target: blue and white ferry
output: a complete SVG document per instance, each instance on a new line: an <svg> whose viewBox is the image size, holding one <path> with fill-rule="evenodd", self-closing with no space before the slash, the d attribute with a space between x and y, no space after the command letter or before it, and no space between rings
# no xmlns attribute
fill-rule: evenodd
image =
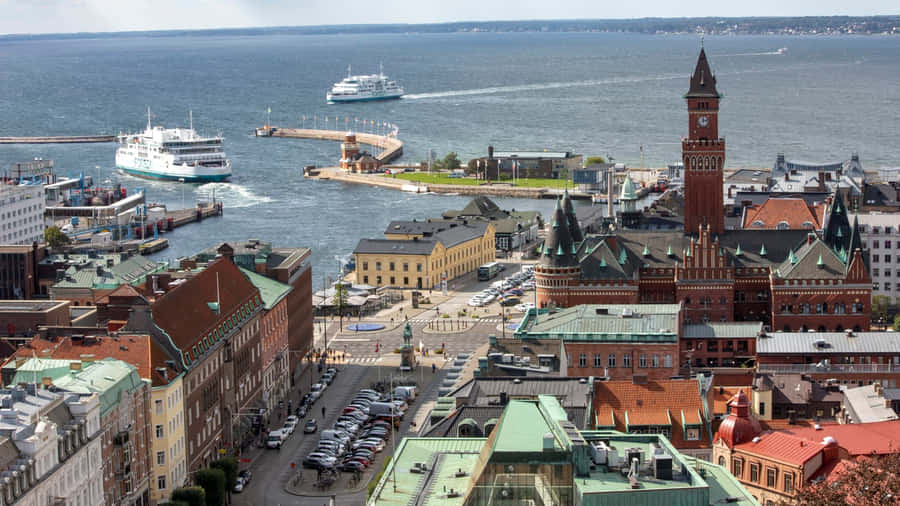
<svg viewBox="0 0 900 506"><path fill-rule="evenodd" d="M190 128L180 128L166 129L161 126L152 126L149 108L146 131L138 134L120 134L117 139L120 145L116 153L116 168L122 173L150 179L198 183L225 181L232 175L230 160L226 158L223 146L224 138L220 136L212 137L202 137L193 129L192 120Z"/></svg>
<svg viewBox="0 0 900 506"><path fill-rule="evenodd" d="M330 92L326 92L326 99L329 103L392 99L399 98L404 95L404 89L395 81L390 80L383 74L383 66L380 66L380 74L364 75L352 75L350 66L348 66L348 75L341 81L334 84Z"/></svg>

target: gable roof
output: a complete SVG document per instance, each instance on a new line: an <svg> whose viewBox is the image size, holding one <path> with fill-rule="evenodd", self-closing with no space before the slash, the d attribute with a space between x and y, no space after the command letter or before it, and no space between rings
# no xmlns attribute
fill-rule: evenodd
<svg viewBox="0 0 900 506"><path fill-rule="evenodd" d="M437 242L433 239L419 239L415 240L397 239L368 239L364 238L359 240L357 246L352 253L357 254L377 254L406 255L428 255L435 249Z"/></svg>
<svg viewBox="0 0 900 506"><path fill-rule="evenodd" d="M785 463L795 465L802 465L823 451L823 445L809 441L805 438L793 435L786 431L778 431L761 434L756 440L738 444L733 447L735 451L739 450L765 457Z"/></svg>
<svg viewBox="0 0 900 506"><path fill-rule="evenodd" d="M707 448L710 444L708 434L703 427L706 423L706 412L697 381L691 380L662 380L649 381L645 384L635 384L631 381L595 381L594 406L599 424L625 432L635 426L658 425L670 426L672 443L677 448ZM698 440L686 440L684 432L686 425L700 425L701 433Z"/></svg>
<svg viewBox="0 0 900 506"><path fill-rule="evenodd" d="M770 198L761 204L748 206L744 210L742 228L747 229L751 228L756 229L764 228L769 229L777 228L781 223L786 223L788 229L818 230L823 228L826 207L824 203L810 204L800 198Z"/></svg>
<svg viewBox="0 0 900 506"><path fill-rule="evenodd" d="M795 252L791 252L788 257L776 270L776 276L785 279L844 279L847 267L843 260L824 242L816 237L810 241L804 244Z"/></svg>
<svg viewBox="0 0 900 506"><path fill-rule="evenodd" d="M166 333L172 343L184 356L211 334L220 339L223 335L216 336L213 332L220 326L224 326L223 332L227 333L231 328L235 319L241 320L261 306L259 291L240 271L231 261L223 257L213 262L155 301L151 306L153 322ZM198 357L192 355L190 360L194 360Z"/></svg>
<svg viewBox="0 0 900 506"><path fill-rule="evenodd" d="M240 268L241 273L258 289L265 309L270 310L294 288L291 285L285 284L247 269Z"/></svg>
<svg viewBox="0 0 900 506"><path fill-rule="evenodd" d="M65 360L87 360L86 355L91 355L92 360L102 360L108 358L120 360L135 367L141 378L151 379L150 336L145 334L131 334L114 337L102 336L92 336L85 339L74 339L70 336L64 336L52 341L39 338L35 338L18 349L5 363L8 364L18 358L30 358L35 355L42 358Z"/></svg>
<svg viewBox="0 0 900 506"><path fill-rule="evenodd" d="M820 425L820 430L813 427L802 427L787 429L783 431L796 437L801 437L811 442L820 442L826 437L832 437L837 441L838 445L854 456L894 453L900 448L900 420L891 420L878 422L855 424L832 424Z"/></svg>

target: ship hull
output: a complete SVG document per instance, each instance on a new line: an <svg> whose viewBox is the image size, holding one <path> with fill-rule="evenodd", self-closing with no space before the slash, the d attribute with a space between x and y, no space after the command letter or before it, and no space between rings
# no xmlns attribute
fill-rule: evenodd
<svg viewBox="0 0 900 506"><path fill-rule="evenodd" d="M389 100L402 98L403 94L395 94L375 96L331 96L329 93L326 97L327 102L332 103L362 102L365 101Z"/></svg>
<svg viewBox="0 0 900 506"><path fill-rule="evenodd" d="M215 174L170 174L144 170L121 166L116 167L122 173L141 178L162 181L181 181L189 183L225 182L231 177L231 173Z"/></svg>

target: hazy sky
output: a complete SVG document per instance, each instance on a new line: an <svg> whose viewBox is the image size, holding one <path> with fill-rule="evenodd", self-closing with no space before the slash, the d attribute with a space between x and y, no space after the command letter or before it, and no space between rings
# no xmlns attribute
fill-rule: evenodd
<svg viewBox="0 0 900 506"><path fill-rule="evenodd" d="M864 15L900 14L900 3L896 0L758 0L754 1L682 2L670 0L632 0L627 2L604 0L258 0L0 0L0 33L45 33L237 27L264 26L285 26L357 23L428 23L456 21L586 18L611 18L717 16Z"/></svg>

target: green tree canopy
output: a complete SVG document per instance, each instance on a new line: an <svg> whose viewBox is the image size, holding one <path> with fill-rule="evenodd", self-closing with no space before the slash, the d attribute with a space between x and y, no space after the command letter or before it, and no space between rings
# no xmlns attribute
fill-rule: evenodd
<svg viewBox="0 0 900 506"><path fill-rule="evenodd" d="M226 480L225 473L220 469L202 469L194 473L194 480L205 492L205 506L224 506L226 497L226 492L225 488Z"/></svg>
<svg viewBox="0 0 900 506"><path fill-rule="evenodd" d="M223 470L226 480L225 486L227 491L233 490L236 483L238 471L238 463L236 458L232 457L224 457L210 463L210 468Z"/></svg>
<svg viewBox="0 0 900 506"><path fill-rule="evenodd" d="M61 246L69 244L71 240L66 234L62 232L60 228L54 225L45 229L44 234L44 240L51 248L55 249Z"/></svg>
<svg viewBox="0 0 900 506"><path fill-rule="evenodd" d="M585 165L602 164L606 163L606 161L604 157L600 156L589 156L585 161Z"/></svg>
<svg viewBox="0 0 900 506"><path fill-rule="evenodd" d="M844 460L836 470L840 473L830 475L824 480L799 489L797 503L802 506L884 505L889 504L896 504L895 499L900 496L900 480L896 480L900 473L900 453L896 451L885 455L867 457L857 460Z"/></svg>
<svg viewBox="0 0 900 506"><path fill-rule="evenodd" d="M206 506L206 497L205 490L199 486L193 486L189 487L181 487L174 490L172 494L172 502L177 504L182 503L191 506Z"/></svg>

